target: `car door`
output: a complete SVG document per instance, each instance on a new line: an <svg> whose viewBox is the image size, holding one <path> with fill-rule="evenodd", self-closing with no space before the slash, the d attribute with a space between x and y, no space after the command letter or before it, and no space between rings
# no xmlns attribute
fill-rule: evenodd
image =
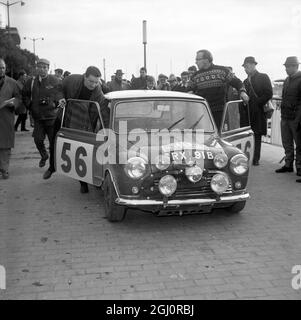
<svg viewBox="0 0 301 320"><path fill-rule="evenodd" d="M97 102L87 101L81 100L69 99L64 109L61 127L56 137L55 150L55 163L57 173L67 176L74 179L98 186L100 185L103 179L103 168L96 160L96 155L98 147L104 142L99 140L99 134L104 127L99 106Z"/></svg>
<svg viewBox="0 0 301 320"><path fill-rule="evenodd" d="M253 159L254 143L254 134L251 128L250 123L250 114L248 105L246 105L240 100L236 101L231 101L226 104L224 110L223 118L220 130L220 135L223 140L235 146L240 149L245 153L248 158L250 163Z"/></svg>

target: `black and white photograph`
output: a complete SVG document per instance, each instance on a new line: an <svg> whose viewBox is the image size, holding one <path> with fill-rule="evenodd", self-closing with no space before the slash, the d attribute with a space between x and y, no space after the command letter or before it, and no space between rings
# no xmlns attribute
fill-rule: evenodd
<svg viewBox="0 0 301 320"><path fill-rule="evenodd" d="M100 313L105 319L132 318L201 318L198 302L211 300L301 300L301 4L299 0L186 0L23 0L0 0L0 300L96 300L106 302Z"/></svg>

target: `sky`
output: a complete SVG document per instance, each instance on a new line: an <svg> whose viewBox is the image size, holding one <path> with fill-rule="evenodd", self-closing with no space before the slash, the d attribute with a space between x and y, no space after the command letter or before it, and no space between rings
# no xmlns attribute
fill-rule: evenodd
<svg viewBox="0 0 301 320"><path fill-rule="evenodd" d="M36 54L41 58L47 58L51 63L51 69L60 68L75 73L84 73L89 65L99 66L104 78L103 60L106 60L106 81L118 69L122 69L127 79L131 79L132 74L138 77L140 68L144 63L144 50L142 40L142 21L147 20L147 64L148 74L157 77L159 73L179 75L190 66L195 64L196 52L201 49L207 49L212 52L215 64L228 66L232 66L234 72L242 81L246 75L241 65L246 56L254 56L258 63L257 69L269 75L272 80L286 78L286 73L283 64L287 56L298 56L301 61L301 0L187 0L28 0L24 0L26 5L17 4L10 7L10 27L17 27L22 40L21 47L33 51L33 41L22 37L38 38L44 36L44 41L36 40ZM7 25L6 6L0 5L2 26Z"/></svg>

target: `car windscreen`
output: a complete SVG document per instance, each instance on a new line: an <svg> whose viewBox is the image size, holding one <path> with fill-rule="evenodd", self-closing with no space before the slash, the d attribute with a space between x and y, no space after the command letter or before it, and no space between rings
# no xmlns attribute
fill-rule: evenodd
<svg viewBox="0 0 301 320"><path fill-rule="evenodd" d="M168 130L177 129L183 130L188 129L204 130L206 132L214 132L214 126L205 103L193 101L173 100L139 100L135 101L130 101L120 102L115 105L113 127L115 132L123 133L125 127L127 131L140 129L145 131L168 129Z"/></svg>

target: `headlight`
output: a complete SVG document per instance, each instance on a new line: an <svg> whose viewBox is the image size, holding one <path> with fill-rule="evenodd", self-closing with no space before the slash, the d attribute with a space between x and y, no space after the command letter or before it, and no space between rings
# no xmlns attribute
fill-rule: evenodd
<svg viewBox="0 0 301 320"><path fill-rule="evenodd" d="M201 167L197 166L192 166L194 167L189 167L185 169L185 173L187 177L191 182L195 183L201 180L202 178L203 173L203 169Z"/></svg>
<svg viewBox="0 0 301 320"><path fill-rule="evenodd" d="M215 175L214 175L211 181L211 189L216 193L220 195L224 193L228 189L230 184L228 176L224 173L220 173Z"/></svg>
<svg viewBox="0 0 301 320"><path fill-rule="evenodd" d="M217 154L214 159L214 164L218 169L222 169L222 168L226 167L226 166L228 162L228 158L226 154L222 153L218 154Z"/></svg>
<svg viewBox="0 0 301 320"><path fill-rule="evenodd" d="M241 154L239 154L234 156L233 156L230 161L230 168L233 173L237 175L242 175L246 173L249 167L248 160L248 159L245 155Z"/></svg>
<svg viewBox="0 0 301 320"><path fill-rule="evenodd" d="M143 159L139 157L132 157L134 158L130 158L125 166L125 171L128 176L133 179L140 179L145 174L146 170L146 161Z"/></svg>
<svg viewBox="0 0 301 320"><path fill-rule="evenodd" d="M157 169L162 170L166 170L170 165L170 158L169 154L165 154L167 155L159 155L156 160L156 165Z"/></svg>
<svg viewBox="0 0 301 320"><path fill-rule="evenodd" d="M161 194L168 197L175 193L175 192L177 188L177 183L176 179L172 176L171 175L167 175L163 177L162 177L160 181L159 182L159 190Z"/></svg>

